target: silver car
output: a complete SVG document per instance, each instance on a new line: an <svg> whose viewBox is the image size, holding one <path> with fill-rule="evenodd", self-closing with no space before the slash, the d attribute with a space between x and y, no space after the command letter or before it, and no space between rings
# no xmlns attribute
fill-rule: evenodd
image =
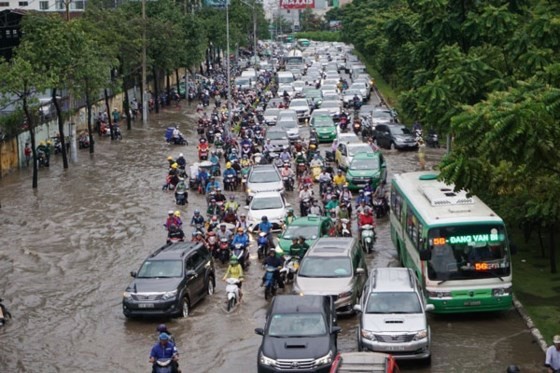
<svg viewBox="0 0 560 373"><path fill-rule="evenodd" d="M361 313L359 327L357 333L358 351L367 350L392 354L396 359L423 359L429 362L431 358L431 335L425 312L435 309L433 305L426 303L415 273L409 268L395 268L377 268L372 270L370 278L363 291L360 303L354 306L354 310Z"/></svg>
<svg viewBox="0 0 560 373"><path fill-rule="evenodd" d="M301 121L309 118L310 116L310 108L307 100L303 98L299 99L295 99L291 100L289 108L290 110L294 110L297 114L298 119Z"/></svg>
<svg viewBox="0 0 560 373"><path fill-rule="evenodd" d="M248 204L256 194L266 192L277 192L284 193L284 186L279 172L274 165L253 165L248 176L246 187L247 199Z"/></svg>

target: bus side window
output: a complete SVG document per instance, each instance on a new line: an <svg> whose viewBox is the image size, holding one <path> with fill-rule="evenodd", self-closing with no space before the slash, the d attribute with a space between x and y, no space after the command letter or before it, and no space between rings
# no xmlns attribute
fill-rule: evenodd
<svg viewBox="0 0 560 373"><path fill-rule="evenodd" d="M424 249L425 244L424 246L423 231L423 226L421 222L419 221L417 221L417 239L418 237L417 244L417 248L419 251Z"/></svg>
<svg viewBox="0 0 560 373"><path fill-rule="evenodd" d="M407 222L406 220L407 228L406 226L407 233L409 237L415 246L417 246L418 232L418 222L416 217L410 208L408 208L407 211Z"/></svg>

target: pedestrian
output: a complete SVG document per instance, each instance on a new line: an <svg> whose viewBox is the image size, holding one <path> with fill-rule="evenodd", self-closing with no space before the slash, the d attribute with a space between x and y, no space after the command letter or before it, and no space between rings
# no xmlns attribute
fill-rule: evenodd
<svg viewBox="0 0 560 373"><path fill-rule="evenodd" d="M113 121L115 125L118 124L118 123L120 119L120 114L117 108L113 108L112 117L113 117Z"/></svg>
<svg viewBox="0 0 560 373"><path fill-rule="evenodd" d="M419 162L420 170L425 170L426 164L425 147L426 147L423 139L420 138L418 141L418 158Z"/></svg>
<svg viewBox="0 0 560 373"><path fill-rule="evenodd" d="M24 154L26 165L26 167L29 167L30 160L31 158L32 150L29 144L26 141L24 149Z"/></svg>
<svg viewBox="0 0 560 373"><path fill-rule="evenodd" d="M549 347L546 352L545 364L548 373L554 373L560 371L560 335L555 335L553 338L553 345Z"/></svg>

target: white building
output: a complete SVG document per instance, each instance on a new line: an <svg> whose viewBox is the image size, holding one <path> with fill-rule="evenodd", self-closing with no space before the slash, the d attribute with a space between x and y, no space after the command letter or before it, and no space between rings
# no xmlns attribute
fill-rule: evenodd
<svg viewBox="0 0 560 373"><path fill-rule="evenodd" d="M66 3L69 2L69 11L73 12L78 11L84 11L87 0L0 0L0 11L10 9L18 9L27 10L61 12L66 11Z"/></svg>

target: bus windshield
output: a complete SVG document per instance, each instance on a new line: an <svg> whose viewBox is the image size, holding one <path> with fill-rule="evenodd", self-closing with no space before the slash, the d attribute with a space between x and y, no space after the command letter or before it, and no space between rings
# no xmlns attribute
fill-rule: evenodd
<svg viewBox="0 0 560 373"><path fill-rule="evenodd" d="M431 252L431 258L428 262L428 276L430 280L439 281L471 279L478 279L509 276L510 272L510 260L507 251L507 243L505 230L502 224L480 224L476 225L441 227L433 228L428 232L428 245Z"/></svg>

